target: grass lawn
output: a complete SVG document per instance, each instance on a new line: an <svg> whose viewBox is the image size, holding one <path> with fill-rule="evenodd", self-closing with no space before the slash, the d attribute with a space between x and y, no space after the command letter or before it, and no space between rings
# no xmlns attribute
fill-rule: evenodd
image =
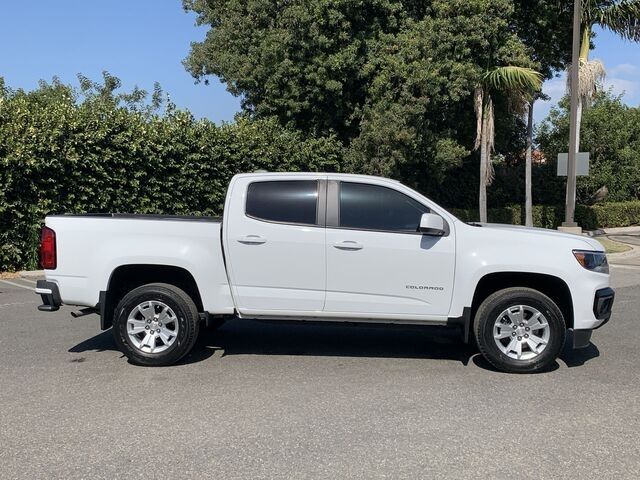
<svg viewBox="0 0 640 480"><path fill-rule="evenodd" d="M604 246L607 253L619 253L631 250L630 246L617 242L608 239L604 237L598 237L597 240Z"/></svg>

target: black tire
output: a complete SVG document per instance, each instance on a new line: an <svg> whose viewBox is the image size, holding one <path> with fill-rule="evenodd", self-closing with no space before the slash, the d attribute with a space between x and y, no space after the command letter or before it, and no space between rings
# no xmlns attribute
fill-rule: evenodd
<svg viewBox="0 0 640 480"><path fill-rule="evenodd" d="M511 373L533 373L547 370L557 358L564 345L566 333L566 326L562 313L558 307L549 297L534 289L519 287L502 289L492 294L483 301L476 313L474 320L474 331L479 350L487 361L491 363L498 370ZM549 326L549 337L548 342L542 351L536 356L527 360L513 358L504 353L498 346L494 337L494 325L500 314L510 307L523 305L535 308L544 315ZM508 344L509 339L503 341Z"/></svg>
<svg viewBox="0 0 640 480"><path fill-rule="evenodd" d="M170 284L154 283L136 288L124 296L115 309L113 324L113 332L116 344L133 364L145 366L166 366L176 363L192 349L197 339L199 327L199 317L197 308L191 297L182 290ZM171 308L177 317L178 331L172 344L165 350L159 353L144 352L132 343L127 332L127 320L131 311L145 301L159 301Z"/></svg>

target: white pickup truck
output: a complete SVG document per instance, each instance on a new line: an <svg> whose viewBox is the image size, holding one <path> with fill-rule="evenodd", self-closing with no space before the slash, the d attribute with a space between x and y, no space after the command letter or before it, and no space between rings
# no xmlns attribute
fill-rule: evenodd
<svg viewBox="0 0 640 480"><path fill-rule="evenodd" d="M102 330L112 327L116 343L134 364L160 366L177 362L193 348L202 321L214 326L226 318L290 321L356 322L413 325L442 325L460 328L464 341L474 337L482 354L498 369L511 372L534 372L548 367L559 354L569 329L576 348L588 345L592 331L609 321L614 295L609 283L608 261L600 243L592 239L548 230L489 224L466 224L414 190L390 179L356 175L309 173L259 173L235 175L228 188L223 219L115 214L48 216L42 231L40 256L47 280L39 280L36 291L43 299L42 311L56 311L62 303L88 307L73 314L100 313Z"/></svg>

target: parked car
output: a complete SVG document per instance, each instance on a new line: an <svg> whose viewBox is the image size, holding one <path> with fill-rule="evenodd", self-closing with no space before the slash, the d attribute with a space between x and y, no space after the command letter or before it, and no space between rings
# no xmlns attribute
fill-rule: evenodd
<svg viewBox="0 0 640 480"><path fill-rule="evenodd" d="M99 313L101 329L112 328L116 343L133 364L156 366L174 364L193 348L202 321L213 325L225 318L290 321L356 322L407 325L443 325L460 329L464 342L474 338L483 356L498 369L509 372L535 372L549 367L561 352L567 330L572 330L574 347L588 346L592 332L609 320L614 297L604 248L595 239L548 230L493 224L464 223L426 197L393 180L371 176L312 173L259 173L235 175L229 184L223 218L110 214L48 216L42 231L41 262L47 279L39 281L36 291L43 299L42 311L55 311L63 304L88 307L75 314Z"/></svg>

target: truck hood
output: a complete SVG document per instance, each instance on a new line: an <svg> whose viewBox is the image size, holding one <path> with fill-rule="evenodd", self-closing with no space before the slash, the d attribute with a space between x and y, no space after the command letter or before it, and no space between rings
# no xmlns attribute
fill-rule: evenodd
<svg viewBox="0 0 640 480"><path fill-rule="evenodd" d="M604 251L604 247L596 240L590 237L562 232L560 231L535 227L527 227L519 225L500 224L492 223L475 223L473 224L488 229L509 231L517 235L520 233L530 235L532 234L546 237L561 238L586 244L583 248L598 251Z"/></svg>

